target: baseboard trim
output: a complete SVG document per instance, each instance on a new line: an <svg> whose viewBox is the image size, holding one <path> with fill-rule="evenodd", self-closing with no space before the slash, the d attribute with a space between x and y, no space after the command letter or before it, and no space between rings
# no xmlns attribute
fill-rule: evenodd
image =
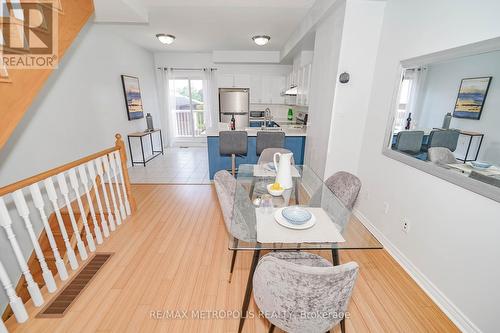
<svg viewBox="0 0 500 333"><path fill-rule="evenodd" d="M404 254L379 230L368 220L365 215L358 210L356 208L353 213L359 220L382 244L387 251L424 291L462 332L480 333L482 331L466 316L430 281Z"/></svg>

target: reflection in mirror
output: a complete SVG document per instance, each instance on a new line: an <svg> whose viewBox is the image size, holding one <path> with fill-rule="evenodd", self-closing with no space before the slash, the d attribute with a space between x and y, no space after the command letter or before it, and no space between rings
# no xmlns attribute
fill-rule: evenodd
<svg viewBox="0 0 500 333"><path fill-rule="evenodd" d="M500 50L475 55L458 57L444 61L422 64L418 67L404 68L398 94L390 142L390 149L462 175L483 183L500 188Z"/></svg>

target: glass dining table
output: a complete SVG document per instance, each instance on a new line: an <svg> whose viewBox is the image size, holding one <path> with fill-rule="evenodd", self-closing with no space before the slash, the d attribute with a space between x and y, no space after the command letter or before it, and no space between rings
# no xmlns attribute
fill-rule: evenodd
<svg viewBox="0 0 500 333"><path fill-rule="evenodd" d="M292 188L286 190L279 196L270 196L268 190L268 185L274 183L276 175L272 163L258 165L242 164L238 169L236 188L234 192L233 217L230 228L232 236L229 242L229 249L234 251L231 266L231 272L233 269L237 251L253 251L253 257L248 278L240 322L239 333L242 330L250 300L254 272L262 251L331 251L333 265L339 265L339 251L346 250L358 250L383 249L380 243L362 223L352 216L352 209L339 197L307 166L292 166ZM279 223L279 210L285 207L296 205L302 207L316 215L316 223L311 227L305 230L294 230Z"/></svg>

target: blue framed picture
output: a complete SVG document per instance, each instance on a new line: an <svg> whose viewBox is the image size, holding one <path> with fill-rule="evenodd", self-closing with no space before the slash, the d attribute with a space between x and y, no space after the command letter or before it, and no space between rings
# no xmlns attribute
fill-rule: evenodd
<svg viewBox="0 0 500 333"><path fill-rule="evenodd" d="M128 119L131 120L139 119L144 117L144 112L142 99L140 89L139 78L126 75L121 75L127 110Z"/></svg>
<svg viewBox="0 0 500 333"><path fill-rule="evenodd" d="M479 120L481 115L490 84L492 77L488 77L467 78L462 80L456 102L453 117L466 119Z"/></svg>

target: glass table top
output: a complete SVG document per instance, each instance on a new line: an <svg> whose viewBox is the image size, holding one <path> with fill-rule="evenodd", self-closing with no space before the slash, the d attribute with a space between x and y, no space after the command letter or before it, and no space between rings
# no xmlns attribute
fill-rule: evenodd
<svg viewBox="0 0 500 333"><path fill-rule="evenodd" d="M229 249L234 250L286 250L365 249L379 249L384 248L373 235L352 215L352 211L326 185L308 166L292 166L293 184L292 188L284 191L281 196L270 196L266 186L275 182L275 175L271 168L265 168L264 173L261 166L243 164L238 167L237 181L234 193L233 216L231 221L230 232L232 236L230 240ZM306 208L321 207L329 217L329 222L333 223L346 242L316 243L307 242L291 243L262 243L257 241L257 208L260 214L265 208L266 214L273 214L278 208L296 205ZM262 202L272 200L272 207L262 208ZM261 200L265 197L269 200Z"/></svg>

